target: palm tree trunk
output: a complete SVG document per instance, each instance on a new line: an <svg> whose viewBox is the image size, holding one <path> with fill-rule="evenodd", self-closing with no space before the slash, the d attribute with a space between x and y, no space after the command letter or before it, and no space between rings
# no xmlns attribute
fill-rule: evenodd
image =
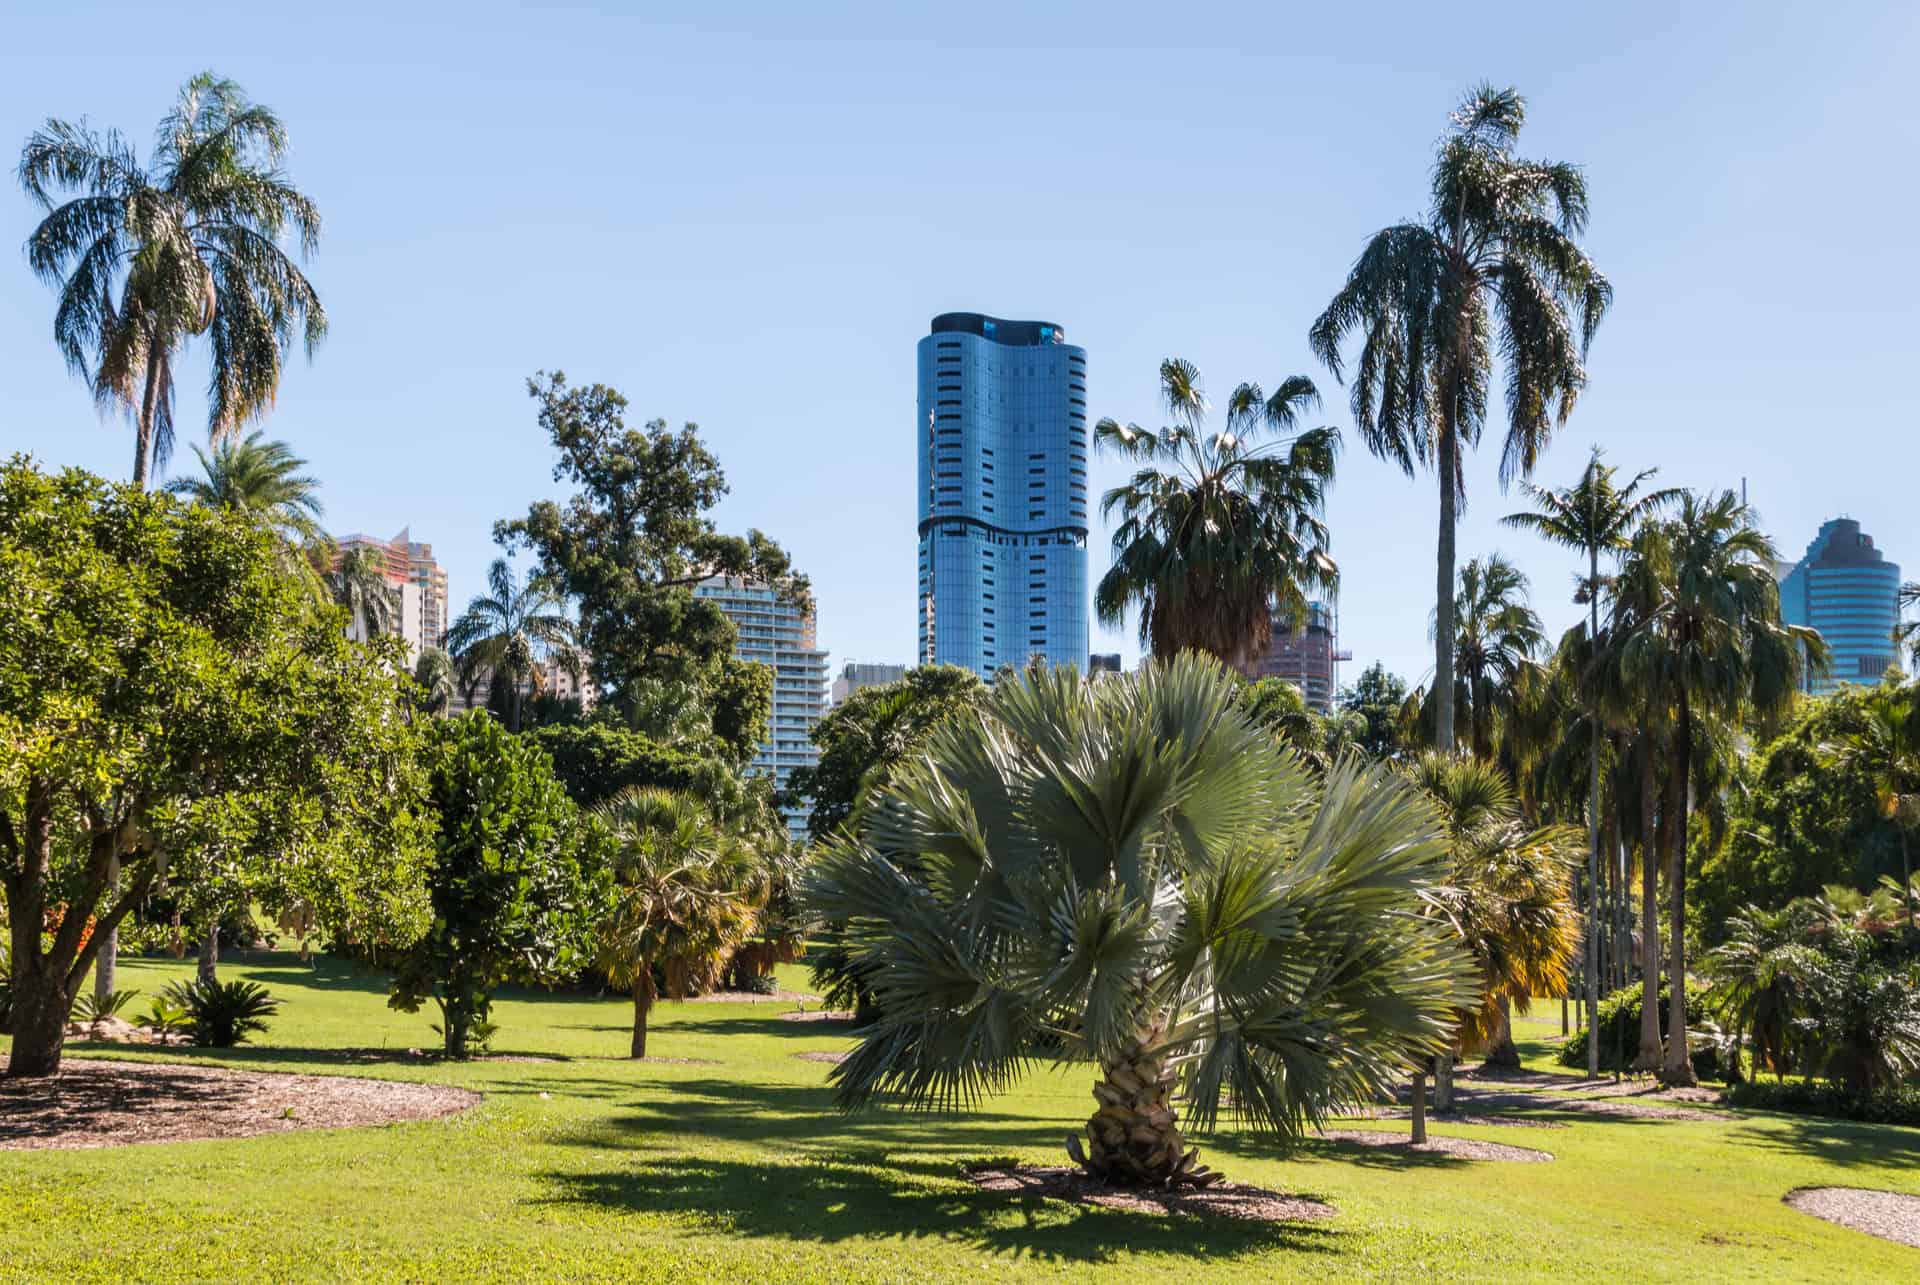
<svg viewBox="0 0 1920 1285"><path fill-rule="evenodd" d="M1598 1021L1599 955L1597 897L1592 897L1588 908L1585 992L1588 1032L1587 1064L1589 1077L1597 1076L1599 1068L1599 1042ZM1588 883L1590 894L1597 892L1599 873L1599 763L1601 728L1600 712L1597 699L1589 712L1591 726L1588 815ZM1597 545L1589 545L1590 567L1588 590L1590 613L1589 645L1598 649Z"/></svg>
<svg viewBox="0 0 1920 1285"><path fill-rule="evenodd" d="M1434 1105L1436 1112L1450 1112L1454 1105L1454 1075L1456 1059L1453 1049L1449 1048L1436 1055L1434 1062Z"/></svg>
<svg viewBox="0 0 1920 1285"><path fill-rule="evenodd" d="M1426 1074L1424 1070L1417 1070L1413 1076L1411 1094L1411 1122L1410 1139L1413 1145L1423 1145L1428 1141L1426 1106Z"/></svg>
<svg viewBox="0 0 1920 1285"><path fill-rule="evenodd" d="M653 999L650 973L643 971L641 978L634 985L632 994L634 1009L633 1027L629 1055L631 1059L644 1059L646 1055L648 1031L648 1021Z"/></svg>
<svg viewBox="0 0 1920 1285"><path fill-rule="evenodd" d="M1177 1075L1166 1063L1159 1043L1162 1032L1157 1026L1144 1032L1115 1057L1102 1059L1103 1076L1092 1088L1099 1108L1086 1124L1084 1149L1079 1135L1070 1135L1065 1146L1070 1157L1091 1175L1106 1182L1130 1186L1212 1185L1223 1176L1199 1164L1200 1151L1188 1147L1178 1129L1175 1112L1169 1100Z"/></svg>
<svg viewBox="0 0 1920 1285"><path fill-rule="evenodd" d="M1688 778L1691 754L1691 716L1687 694L1683 688L1679 693L1675 736L1673 796L1677 801L1672 828L1674 841L1669 873L1669 1029L1661 1081L1670 1086L1695 1084L1688 1047L1685 984L1685 896L1688 816L1690 802Z"/></svg>
<svg viewBox="0 0 1920 1285"><path fill-rule="evenodd" d="M1498 1030L1489 1045L1485 1061L1487 1065L1506 1070L1518 1070L1521 1065L1521 1060L1512 1036L1511 1017L1511 1000L1504 995L1497 999L1500 1017Z"/></svg>
<svg viewBox="0 0 1920 1285"><path fill-rule="evenodd" d="M153 450L155 427L157 416L161 370L157 338L149 335L145 382L140 412L136 424L136 453L132 481L136 488L144 489L149 479L149 463Z"/></svg>
<svg viewBox="0 0 1920 1285"><path fill-rule="evenodd" d="M1656 849L1669 847L1663 836L1656 836L1657 777L1654 763L1655 747L1650 738L1646 738L1641 752L1641 867L1642 1003L1639 1048L1630 1068L1636 1071L1655 1072L1661 1064L1662 1052L1658 1005L1660 968L1658 938L1657 868L1663 854L1657 854Z"/></svg>
<svg viewBox="0 0 1920 1285"><path fill-rule="evenodd" d="M1437 545L1435 655L1435 746L1439 752L1451 755L1455 745L1454 675L1455 583L1458 452L1451 398L1438 445L1437 469L1440 479L1440 501Z"/></svg>

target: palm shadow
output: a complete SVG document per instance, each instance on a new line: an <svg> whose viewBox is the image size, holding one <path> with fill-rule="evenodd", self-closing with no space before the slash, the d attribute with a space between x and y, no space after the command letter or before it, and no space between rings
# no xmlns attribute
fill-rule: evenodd
<svg viewBox="0 0 1920 1285"><path fill-rule="evenodd" d="M1755 1112L1753 1117L1729 1131L1728 1138L1734 1143L1819 1159L1843 1168L1878 1166L1898 1167L1910 1170L1920 1166L1920 1129L1823 1118Z"/></svg>

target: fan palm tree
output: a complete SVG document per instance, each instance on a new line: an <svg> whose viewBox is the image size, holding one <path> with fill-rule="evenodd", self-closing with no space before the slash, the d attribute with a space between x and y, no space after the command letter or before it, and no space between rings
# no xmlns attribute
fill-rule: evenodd
<svg viewBox="0 0 1920 1285"><path fill-rule="evenodd" d="M71 370L89 379L98 405L128 412L137 433L133 481L141 486L165 465L173 444L176 361L191 336L206 336L212 370L208 390L209 435L215 446L269 408L277 392L284 357L298 335L310 355L327 328L319 297L281 241L290 232L304 257L317 248L321 217L312 201L290 185L281 166L287 143L285 127L269 109L249 102L236 84L203 72L184 85L173 109L162 119L147 168L123 136L55 118L28 138L17 170L24 189L47 212L26 243L33 271L60 291L53 332Z"/></svg>
<svg viewBox="0 0 1920 1285"><path fill-rule="evenodd" d="M419 708L436 717L444 716L448 712L457 689L456 672L451 658L444 649L429 646L423 649L416 660L413 678L419 690Z"/></svg>
<svg viewBox="0 0 1920 1285"><path fill-rule="evenodd" d="M1492 759L1494 715L1510 706L1513 686L1522 669L1546 644L1540 619L1527 603L1528 583L1526 576L1498 553L1484 559L1471 559L1460 573L1456 603L1454 665L1457 704L1463 695L1468 706L1469 738L1473 756L1484 761ZM1437 612L1429 630L1438 628Z"/></svg>
<svg viewBox="0 0 1920 1285"><path fill-rule="evenodd" d="M334 601L348 612L349 620L363 629L368 637L392 633L398 627L402 604L399 589L388 579L385 558L378 549L357 544L337 554L337 562L327 577ZM322 542L317 547L323 557L332 542Z"/></svg>
<svg viewBox="0 0 1920 1285"><path fill-rule="evenodd" d="M470 689L483 674L491 682L510 683L509 730L520 731L524 691L541 691L543 662L553 661L577 676L584 664L576 643L576 627L560 610L563 600L558 591L537 575L522 579L516 575L507 559L495 559L488 571L489 593L475 597L447 633L446 645Z"/></svg>
<svg viewBox="0 0 1920 1285"><path fill-rule="evenodd" d="M1565 422L1586 382L1585 352L1611 300L1611 287L1577 243L1589 214L1586 179L1576 165L1521 159L1514 151L1525 116L1525 103L1516 91L1481 85L1457 109L1432 171L1431 210L1425 222L1399 224L1375 233L1309 334L1313 349L1338 378L1343 375L1342 344L1355 331L1363 337L1350 400L1356 424L1369 450L1413 476L1420 465L1434 469L1440 485L1435 652L1437 745L1451 753L1455 729L1453 674L1456 514L1464 498L1463 452L1478 442L1491 399L1493 352L1498 346L1505 369L1508 424L1500 469L1501 482L1528 477L1557 425Z"/></svg>
<svg viewBox="0 0 1920 1285"><path fill-rule="evenodd" d="M1710 953L1709 966L1715 981L1709 1000L1723 1016L1737 1054L1750 1043L1756 1075L1762 1068L1783 1076L1801 1057L1806 1028L1819 1012L1824 962L1818 950L1808 944L1813 904L1804 899L1774 912L1748 906L1730 916L1730 938Z"/></svg>
<svg viewBox="0 0 1920 1285"><path fill-rule="evenodd" d="M1597 644L1600 636L1600 605L1605 589L1600 570L1601 556L1615 558L1625 551L1637 526L1662 512L1679 497L1676 488L1642 491L1658 470L1643 470L1624 486L1615 484L1616 469L1601 462L1602 451L1596 445L1577 485L1551 490L1523 483L1536 509L1507 515L1503 523L1530 531L1553 543L1586 554L1588 574L1579 584L1576 599L1589 607L1589 635ZM1589 761L1588 818L1589 851L1587 889L1598 888L1599 866L1600 752L1603 721L1595 699L1589 699L1591 743ZM1598 1075L1598 938L1589 932L1585 973L1589 1075Z"/></svg>
<svg viewBox="0 0 1920 1285"><path fill-rule="evenodd" d="M1243 664L1267 646L1275 611L1301 615L1313 594L1332 591L1338 582L1322 514L1340 443L1337 430L1323 426L1256 446L1262 433L1291 434L1301 415L1319 404L1312 381L1294 375L1269 397L1258 384L1241 383L1228 398L1225 430L1209 434L1202 428L1209 406L1196 368L1181 359L1167 359L1160 368L1164 407L1177 423L1154 432L1104 418L1095 426L1095 443L1142 466L1125 485L1109 490L1102 498L1102 516L1121 515L1113 534L1113 564L1097 586L1094 605L1102 623L1117 626L1138 605L1140 642L1161 660L1187 649L1206 652L1229 664Z"/></svg>
<svg viewBox="0 0 1920 1285"><path fill-rule="evenodd" d="M763 898L748 846L716 821L700 801L685 793L651 787L631 789L601 804L595 814L611 829L617 846L614 862L616 904L601 929L599 963L613 985L631 990L635 1007L630 1057L646 1057L649 1013L657 998L681 999L715 984L733 951L751 936Z"/></svg>
<svg viewBox="0 0 1920 1285"><path fill-rule="evenodd" d="M1188 654L1093 684L1066 670L1033 672L994 686L977 717L941 722L923 752L880 783L854 829L822 843L804 890L816 917L845 923L857 962L878 992L880 1016L833 1075L841 1105L860 1108L890 1095L920 1107L952 1107L1013 1086L1039 1047L1098 1063L1097 1112L1067 1150L1088 1172L1121 1184L1211 1183L1215 1178L1180 1134L1175 1101L1202 1130L1214 1128L1224 1103L1236 1117L1291 1137L1345 1106L1374 1100L1446 1041L1455 1009L1472 1002L1471 966L1441 925L1421 913L1422 891L1446 873L1446 845L1433 806L1394 769L1348 757L1318 780L1238 707L1235 680L1210 657Z"/></svg>
<svg viewBox="0 0 1920 1285"><path fill-rule="evenodd" d="M1734 725L1744 716L1770 718L1789 705L1797 693L1803 662L1823 666L1828 649L1815 630L1783 624L1774 574L1775 546L1755 525L1750 509L1730 491L1711 498L1690 491L1682 493L1673 516L1643 526L1628 559L1642 564L1624 573L1642 577L1653 600L1631 635L1621 639L1623 675L1657 695L1671 710L1671 761L1668 774L1670 939L1668 967L1672 995L1662 1079L1668 1083L1694 1083L1686 1036L1685 900L1688 815L1693 805L1689 778L1713 722Z"/></svg>

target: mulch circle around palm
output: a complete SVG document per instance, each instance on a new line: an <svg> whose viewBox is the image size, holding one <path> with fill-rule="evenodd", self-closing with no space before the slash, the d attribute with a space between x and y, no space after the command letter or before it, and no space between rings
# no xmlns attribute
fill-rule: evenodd
<svg viewBox="0 0 1920 1285"><path fill-rule="evenodd" d="M738 1003L745 1004L768 1003L800 1003L816 1001L821 997L809 993L781 990L765 993L746 991L717 991L690 997L680 1002L693 1003Z"/></svg>
<svg viewBox="0 0 1920 1285"><path fill-rule="evenodd" d="M19 1080L0 1078L0 1149L87 1148L208 1138L230 1138L311 1128L338 1128L443 1118L479 1103L481 1094L449 1086L362 1078L255 1072L220 1067L67 1058L56 1076Z"/></svg>
<svg viewBox="0 0 1920 1285"><path fill-rule="evenodd" d="M1134 1212L1222 1217L1265 1222L1303 1221L1331 1217L1338 1211L1318 1200L1285 1195L1262 1188L1223 1181L1207 1188L1126 1188L1107 1185L1077 1169L995 1166L968 1168L967 1179L986 1191L1032 1195Z"/></svg>
<svg viewBox="0 0 1920 1285"><path fill-rule="evenodd" d="M1551 1161L1554 1157L1546 1151L1472 1139L1429 1134L1427 1142L1416 1146L1406 1134L1381 1130L1329 1130L1315 1136L1326 1140L1354 1144L1413 1155L1444 1155L1470 1160L1536 1163Z"/></svg>
<svg viewBox="0 0 1920 1285"><path fill-rule="evenodd" d="M1920 1248L1920 1194L1907 1194L1881 1190L1844 1187L1797 1188L1782 1198L1790 1207L1837 1225L1911 1247Z"/></svg>
<svg viewBox="0 0 1920 1285"><path fill-rule="evenodd" d="M784 1012L780 1016L782 1020L796 1022L809 1022L842 1024L851 1025L855 1020L855 1014L851 1011L822 1009L822 1010Z"/></svg>
<svg viewBox="0 0 1920 1285"><path fill-rule="evenodd" d="M820 1051L806 1051L793 1054L795 1058L806 1061L826 1063L836 1065L844 1062L848 1055L842 1052Z"/></svg>

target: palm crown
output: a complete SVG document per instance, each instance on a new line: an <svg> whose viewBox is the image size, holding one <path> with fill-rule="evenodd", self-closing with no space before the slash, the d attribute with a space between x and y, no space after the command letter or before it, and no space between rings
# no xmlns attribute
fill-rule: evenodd
<svg viewBox="0 0 1920 1285"><path fill-rule="evenodd" d="M1320 782L1238 707L1234 681L1211 659L1187 654L1123 677L1089 684L1068 671L1042 671L996 686L978 716L941 723L927 750L876 789L856 834L829 839L807 882L812 910L847 925L857 962L878 991L881 1016L834 1075L842 1104L859 1107L893 1091L922 1106L950 1106L1008 1087L1041 1046L1101 1062L1100 1111L1070 1149L1091 1171L1118 1180L1164 1182L1207 1178L1177 1132L1170 1096L1177 1093L1200 1126L1212 1127L1222 1109L1290 1136L1345 1104L1379 1099L1393 1079L1444 1042L1455 1009L1472 1002L1469 965L1421 906L1421 890L1444 876L1447 844L1432 806L1392 769L1344 758Z"/></svg>
<svg viewBox="0 0 1920 1285"><path fill-rule="evenodd" d="M118 132L98 133L81 124L52 119L26 143L17 172L28 194L47 211L25 247L33 270L60 291L54 337L72 370L90 379L98 403L128 411L136 424L135 484L165 465L173 442L174 361L189 336L205 335L210 353L209 432L216 443L268 408L277 390L283 358L298 334L310 354L326 331L325 313L311 284L280 244L290 230L304 255L317 247L321 220L315 204L291 185L280 166L287 142L284 126L270 110L249 102L236 84L204 72L190 80L161 124L148 167ZM79 192L58 204L57 193Z"/></svg>
<svg viewBox="0 0 1920 1285"><path fill-rule="evenodd" d="M1522 670L1545 645L1545 636L1539 617L1527 603L1527 577L1501 555L1495 553L1484 559L1470 559L1459 576L1455 657L1456 703L1463 697L1468 707L1474 757L1491 758L1495 714L1511 705Z"/></svg>
<svg viewBox="0 0 1920 1285"><path fill-rule="evenodd" d="M583 668L583 660L575 643L576 627L561 611L562 599L557 590L539 577L517 578L508 560L496 559L488 569L489 593L475 597L447 633L446 646L459 667L463 682L471 689L482 677L510 684L509 729L519 731L523 687L540 688L543 663L551 659L577 675Z"/></svg>
<svg viewBox="0 0 1920 1285"><path fill-rule="evenodd" d="M204 505L241 511L271 530L291 547L324 538L318 522L324 510L318 496L319 482L301 471L307 464L283 441L263 441L263 432L255 431L239 441L229 438L213 445L210 451L192 448L202 468L203 477L173 479L165 489Z"/></svg>
<svg viewBox="0 0 1920 1285"><path fill-rule="evenodd" d="M1262 432L1289 433L1319 399L1312 382L1301 375L1289 378L1269 397L1258 384L1242 383L1229 395L1225 430L1208 434L1202 426L1209 407L1196 368L1177 358L1161 363L1164 406L1177 423L1154 432L1106 418L1095 426L1095 443L1143 465L1126 484L1105 493L1102 516L1121 515L1113 535L1114 563L1096 588L1096 609L1103 624L1120 625L1129 607L1140 607L1140 641L1162 660L1183 649L1203 650L1229 663L1243 661L1266 646L1275 609L1298 615L1312 593L1333 590L1338 580L1322 516L1326 490L1332 481L1339 440L1337 430L1322 426L1276 442L1254 443Z"/></svg>

